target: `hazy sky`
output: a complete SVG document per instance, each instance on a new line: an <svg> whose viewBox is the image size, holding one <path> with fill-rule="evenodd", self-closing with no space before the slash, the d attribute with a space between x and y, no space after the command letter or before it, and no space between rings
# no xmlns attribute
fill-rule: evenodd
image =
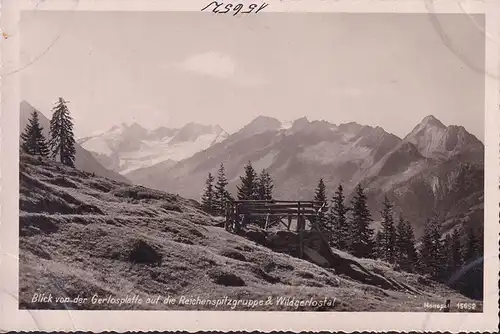
<svg viewBox="0 0 500 334"><path fill-rule="evenodd" d="M259 115L268 115L283 120L291 120L304 116L339 123L353 121L363 124L378 125L399 136L404 136L426 115L433 114L445 124L461 124L483 141L484 134L484 76L475 69L484 67L484 37L479 27L484 24L482 17L472 17L465 15L442 15L436 18L425 14L292 14L263 13L249 17L236 17L197 12L158 13L104 12L32 12L23 14L21 25L21 63L30 63L22 73L21 96L49 117L49 110L60 95L69 100L77 137L107 129L118 123L135 121L149 128L161 126L177 127L191 121L207 124L218 124L230 132L235 131ZM437 20L441 28L437 29L432 19Z"/></svg>

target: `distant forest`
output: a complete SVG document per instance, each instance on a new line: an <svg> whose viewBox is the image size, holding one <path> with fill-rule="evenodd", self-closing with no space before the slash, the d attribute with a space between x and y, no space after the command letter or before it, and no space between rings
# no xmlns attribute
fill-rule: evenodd
<svg viewBox="0 0 500 334"><path fill-rule="evenodd" d="M339 184L330 200L326 195L327 191L323 178L319 180L311 199L325 204L325 209L318 215L318 223L321 231L326 236L330 246L349 253L359 258L379 259L391 264L397 270L421 274L435 281L442 282L467 296L478 299L483 299L483 272L482 267L484 234L476 232L472 227L455 229L450 233L443 236L441 223L438 218L428 219L421 238L416 239L412 224L401 215L394 217L393 204L387 196L381 204L381 228L377 233L371 228L372 216L367 204L367 194L359 183L355 190L355 194L350 203L346 203L343 186ZM273 200L274 181L270 174L264 169L258 173L249 161L244 168L243 174L240 178L236 196L237 200ZM210 172L206 179L202 202L203 210L212 215L225 216L226 204L235 198L226 188L228 183L225 173L224 165L220 164L215 178Z"/></svg>

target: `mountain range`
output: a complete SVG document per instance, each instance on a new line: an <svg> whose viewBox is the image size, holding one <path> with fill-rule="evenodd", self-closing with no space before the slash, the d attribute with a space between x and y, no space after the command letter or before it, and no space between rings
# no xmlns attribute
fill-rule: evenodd
<svg viewBox="0 0 500 334"><path fill-rule="evenodd" d="M215 175L220 164L224 164L229 183L228 188L234 195L245 165L250 161L256 170L266 169L272 176L275 182L274 197L279 199L310 200L319 179L323 177L330 199L337 185L342 184L348 201L359 183L367 193L369 207L375 221L379 220L382 198L387 195L394 204L396 212L412 222L417 235L421 235L426 220L437 216L443 223L446 231L450 231L456 226L482 226L484 202L484 144L462 126L446 126L432 115L425 117L403 139L380 128L355 123L335 124L324 121L310 121L304 117L291 122L283 122L271 117L259 116L240 130L230 135L219 126L190 123L180 128L160 127L154 130L146 129L136 123L113 126L110 130L79 139L76 148L76 168L118 181L138 184L199 200L203 191L208 173ZM21 132L35 108L25 101L21 105ZM48 136L49 120L38 111L46 136Z"/></svg>
<svg viewBox="0 0 500 334"><path fill-rule="evenodd" d="M146 167L162 162L171 164L189 157L196 153L205 149L214 144L227 138L228 134L219 125L202 125L192 122L180 128L172 128L162 127L152 130L146 129L136 123L128 125L124 123L113 127L107 131L79 139L78 143L93 153L96 159L105 167L125 175L134 170Z"/></svg>
<svg viewBox="0 0 500 334"><path fill-rule="evenodd" d="M75 167L81 170L114 180L120 182L131 183L127 178L120 174L104 167L97 161L93 154L85 149L81 145L77 144L75 146L76 151L75 158ZM22 133L29 122L32 112L35 111L38 113L40 125L43 127L45 137L49 139L49 119L42 113L25 101L20 102L20 133Z"/></svg>
<svg viewBox="0 0 500 334"><path fill-rule="evenodd" d="M189 157L174 163L168 160L129 172L125 174L132 182L197 199L201 196L208 173L215 174L220 164L224 162L230 189L234 194L245 164L251 161L256 170L266 169L275 180L275 199L311 199L319 179L323 178L331 196L338 184L342 184L349 199L355 187L361 183L368 195L370 209L375 220L379 219L379 210L385 194L395 203L395 211L414 223L417 235L421 234L426 220L437 215L444 223L446 229L451 229L458 224L467 224L478 221L482 222L484 177L484 144L462 126L446 126L433 116L426 116L404 139L387 132L383 128L361 125L354 122L336 125L325 121L310 121L304 117L287 124L266 116L259 116L241 130Z"/></svg>

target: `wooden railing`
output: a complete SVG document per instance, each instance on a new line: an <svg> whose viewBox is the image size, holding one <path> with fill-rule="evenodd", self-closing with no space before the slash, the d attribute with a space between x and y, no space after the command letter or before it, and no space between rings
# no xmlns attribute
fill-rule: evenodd
<svg viewBox="0 0 500 334"><path fill-rule="evenodd" d="M239 233L248 224L252 223L252 219L259 221L265 216L265 224L264 229L268 228L271 221L277 222L283 224L286 229L290 231L292 220L297 220L296 230L299 235L301 248L300 250L301 258L303 253L303 233L305 229L305 220L308 219L312 226L316 224L318 215L324 210L326 203L315 201L295 201L273 200L235 200L227 204L225 229L229 231ZM286 224L282 219L287 219Z"/></svg>

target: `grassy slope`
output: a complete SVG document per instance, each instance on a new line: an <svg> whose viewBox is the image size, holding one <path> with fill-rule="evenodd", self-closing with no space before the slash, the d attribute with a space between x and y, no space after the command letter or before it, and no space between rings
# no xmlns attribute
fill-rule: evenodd
<svg viewBox="0 0 500 334"><path fill-rule="evenodd" d="M389 291L365 284L303 260L276 252L215 226L219 221L205 215L197 207L197 203L169 194L145 188L128 185L98 177L50 162L41 162L31 157L21 156L20 172L20 308L151 309L215 309L210 306L198 306L151 304L126 304L119 307L109 304L53 304L31 302L34 293L50 293L55 297L90 297L94 294L104 297L110 295L118 297L137 295L144 299L158 296L217 298L265 299L269 296L286 296L301 299L336 299L334 310L345 311L424 311L423 302L442 303L449 298L453 304L469 300L441 285L432 283L419 276L395 271L388 265L378 261L357 259L368 269L407 284L422 293L417 295L396 291ZM256 309L296 310L292 307L272 305Z"/></svg>

